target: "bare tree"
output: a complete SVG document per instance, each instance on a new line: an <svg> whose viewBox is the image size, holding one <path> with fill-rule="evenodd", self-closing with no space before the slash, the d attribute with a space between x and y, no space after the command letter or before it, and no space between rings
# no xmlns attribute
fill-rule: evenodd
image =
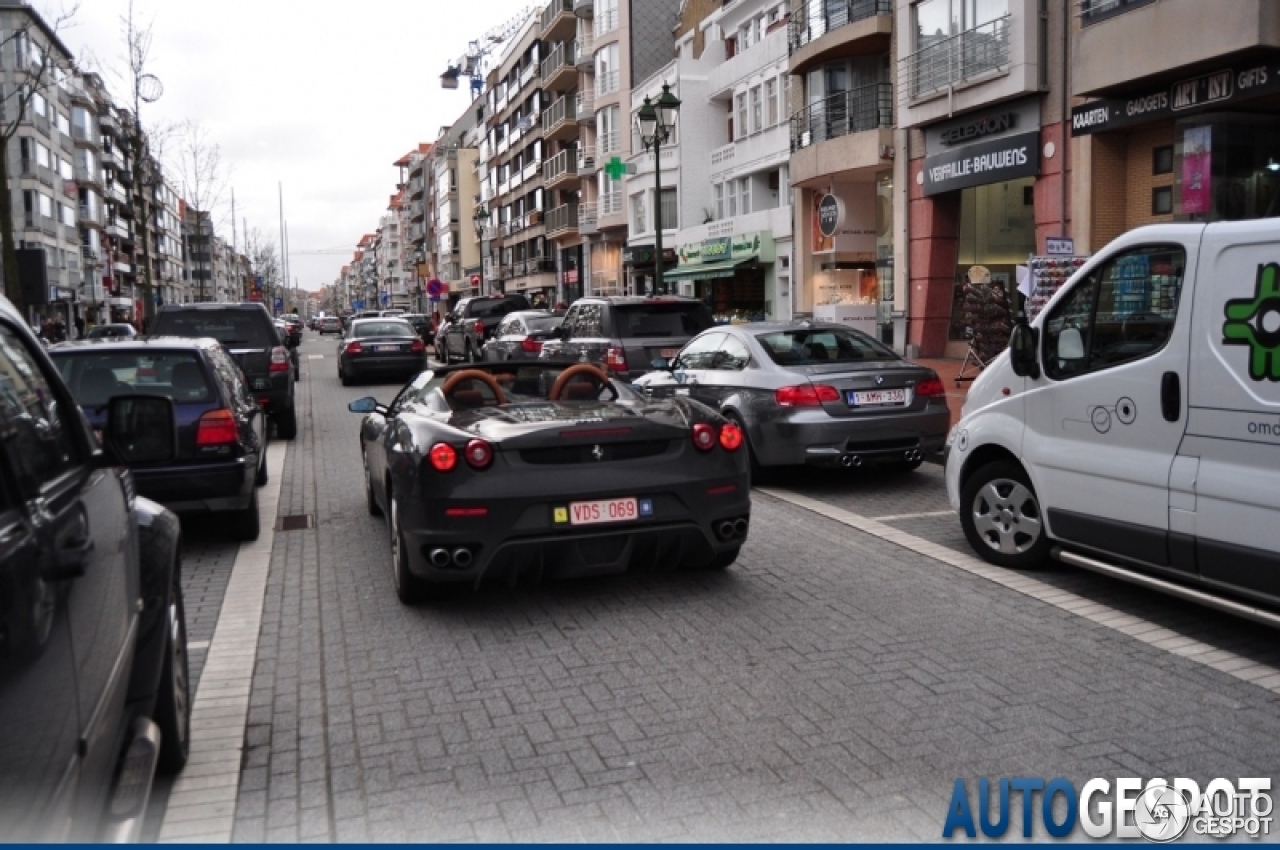
<svg viewBox="0 0 1280 850"><path fill-rule="evenodd" d="M266 293L272 293L282 280L279 256L275 242L269 237L265 236L259 228L255 227L248 230L245 235L245 255L249 258L254 276L262 279L263 299L267 297Z"/></svg>
<svg viewBox="0 0 1280 850"><path fill-rule="evenodd" d="M0 40L0 52L8 55L10 43L14 45L17 62L14 70L18 85L13 87L4 86L0 124L0 190L5 196L0 204L0 261L3 267L6 295L25 317L27 309L19 272L10 184L11 172L9 160L10 144L40 102L49 104L48 94L73 68L69 57L58 57L57 33L76 13L78 5L64 10L50 23L44 21L33 8L21 7L12 10L13 14L26 14L28 21Z"/></svg>
<svg viewBox="0 0 1280 850"><path fill-rule="evenodd" d="M178 166L175 170L179 176L181 193L195 227L189 238L190 251L196 262L199 287L198 301L206 299L215 215L221 204L225 184L219 146L210 140L207 130L199 122L188 120L182 127L178 146Z"/></svg>

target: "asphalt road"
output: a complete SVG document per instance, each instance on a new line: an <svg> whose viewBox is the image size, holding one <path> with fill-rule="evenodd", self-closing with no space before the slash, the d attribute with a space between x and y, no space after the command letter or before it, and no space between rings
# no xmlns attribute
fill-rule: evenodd
<svg viewBox="0 0 1280 850"><path fill-rule="evenodd" d="M367 394L389 402L396 385L340 387L333 338L308 333L302 351L300 430L285 463L279 515L312 517L309 529L275 532L234 815L234 838L248 841L837 840L938 840L956 778L1065 775L1079 788L1088 778L1126 776L1273 777L1280 767L1280 696L1268 686L1280 663L1275 632L1085 573L1060 568L1012 578L1017 588L949 562L970 551L947 507L938 466L906 474L792 472L775 478L754 500L752 534L737 565L722 575L623 576L467 594L416 608L403 608L393 594L386 524L365 512L353 400ZM186 578L193 642L209 639L235 548L208 529L189 538Z"/></svg>

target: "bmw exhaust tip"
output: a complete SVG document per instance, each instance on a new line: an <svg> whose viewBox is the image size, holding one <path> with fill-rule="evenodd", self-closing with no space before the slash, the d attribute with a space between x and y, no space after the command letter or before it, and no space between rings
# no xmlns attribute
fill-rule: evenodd
<svg viewBox="0 0 1280 850"><path fill-rule="evenodd" d="M734 537L745 538L747 534L749 525L748 520L744 518L739 518L733 522Z"/></svg>
<svg viewBox="0 0 1280 850"><path fill-rule="evenodd" d="M430 551L429 556L429 560L432 566L438 568L445 568L451 563L451 557L449 551L443 548L437 548Z"/></svg>
<svg viewBox="0 0 1280 850"><path fill-rule="evenodd" d="M732 539L735 533L735 525L733 520L723 520L717 524L716 529L717 537L723 541Z"/></svg>
<svg viewBox="0 0 1280 850"><path fill-rule="evenodd" d="M840 459L841 465L846 468L856 468L862 466L862 457L855 455L843 455Z"/></svg>
<svg viewBox="0 0 1280 850"><path fill-rule="evenodd" d="M452 560L455 565L460 568L467 568L472 564L473 558L471 551L465 547L460 547L453 550L452 556Z"/></svg>

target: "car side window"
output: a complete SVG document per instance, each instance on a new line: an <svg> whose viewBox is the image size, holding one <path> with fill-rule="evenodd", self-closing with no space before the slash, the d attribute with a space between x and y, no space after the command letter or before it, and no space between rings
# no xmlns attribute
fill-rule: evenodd
<svg viewBox="0 0 1280 850"><path fill-rule="evenodd" d="M252 404L256 403L248 389L239 366L221 349L212 349L210 354L213 365L221 380L225 382L233 397L242 404Z"/></svg>
<svg viewBox="0 0 1280 850"><path fill-rule="evenodd" d="M676 368L702 370L715 368L716 355L728 335L723 333L710 333L696 338L686 345L676 358Z"/></svg>
<svg viewBox="0 0 1280 850"><path fill-rule="evenodd" d="M578 337L595 338L604 337L603 322L603 307L599 304L589 303L581 306L574 328L573 336Z"/></svg>
<svg viewBox="0 0 1280 850"><path fill-rule="evenodd" d="M74 430L77 424L78 409L73 405L64 407L37 361L21 338L10 328L0 324L0 405L7 425L3 440L8 449L21 487L33 494L46 483L74 469L80 461Z"/></svg>
<svg viewBox="0 0 1280 850"><path fill-rule="evenodd" d="M715 364L714 368L729 371L740 371L746 368L750 360L750 354L744 343L736 337L730 334L726 334L722 345L716 353L714 360Z"/></svg>
<svg viewBox="0 0 1280 850"><path fill-rule="evenodd" d="M571 338L575 335L574 331L578 314L581 310L581 306L575 305L568 310L562 322L562 328L565 329L566 335Z"/></svg>
<svg viewBox="0 0 1280 850"><path fill-rule="evenodd" d="M1046 376L1056 380L1062 380L1145 358L1164 347L1172 334L1185 270L1185 251L1179 246L1154 246L1136 249L1116 257L1079 282L1052 311L1044 323L1044 359Z"/></svg>

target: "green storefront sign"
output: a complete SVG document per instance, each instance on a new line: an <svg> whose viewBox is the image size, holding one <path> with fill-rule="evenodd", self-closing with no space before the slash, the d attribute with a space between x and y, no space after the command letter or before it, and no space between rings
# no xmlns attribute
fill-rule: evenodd
<svg viewBox="0 0 1280 850"><path fill-rule="evenodd" d="M720 263L724 262L741 263L753 261L771 264L775 259L775 246L771 233L755 232L736 235L732 237L720 237L683 245L677 250L681 267L706 263Z"/></svg>

